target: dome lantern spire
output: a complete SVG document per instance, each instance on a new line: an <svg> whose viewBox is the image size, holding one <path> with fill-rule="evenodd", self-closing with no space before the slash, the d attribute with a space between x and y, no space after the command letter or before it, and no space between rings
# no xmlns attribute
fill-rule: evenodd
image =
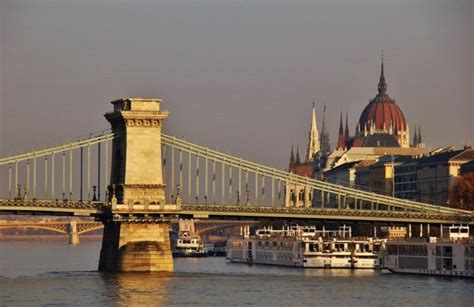
<svg viewBox="0 0 474 307"><path fill-rule="evenodd" d="M387 86L384 75L384 64L383 53L383 49L382 52L381 69L380 79L379 80L378 89L379 95L384 95L386 94Z"/></svg>

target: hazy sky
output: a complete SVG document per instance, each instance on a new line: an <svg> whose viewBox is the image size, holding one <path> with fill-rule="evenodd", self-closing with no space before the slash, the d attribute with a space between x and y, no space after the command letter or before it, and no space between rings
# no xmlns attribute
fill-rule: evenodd
<svg viewBox="0 0 474 307"><path fill-rule="evenodd" d="M283 168L287 166L291 144L299 144L302 154L306 146L312 100L316 101L318 120L321 124L322 106L326 105L332 146L336 144L340 110L349 112L351 135L364 106L375 96L379 77L381 48L385 53L385 69L389 95L397 100L411 127L421 123L423 140L431 147L453 145L460 147L464 141L473 142L473 57L473 2L456 0L436 1L205 1L0 1L0 155L57 143L109 127L102 115L111 109L110 100L128 96L160 97L164 99L163 108L172 111L164 131L202 144Z"/></svg>

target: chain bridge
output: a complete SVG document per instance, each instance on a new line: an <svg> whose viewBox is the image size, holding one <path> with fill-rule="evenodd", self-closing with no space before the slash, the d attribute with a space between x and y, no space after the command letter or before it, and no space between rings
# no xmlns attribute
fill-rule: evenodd
<svg viewBox="0 0 474 307"><path fill-rule="evenodd" d="M169 223L180 218L264 221L362 221L374 223L416 223L429 229L429 224L474 224L473 212L382 195L301 176L212 149L186 140L162 133L161 128L169 112L160 110L161 99L128 98L113 101L114 110L104 115L113 128L109 131L53 147L0 158L2 186L0 200L0 214L56 215L61 216L91 216L104 223L104 238L99 269L109 271L172 270L171 253L169 249Z"/></svg>

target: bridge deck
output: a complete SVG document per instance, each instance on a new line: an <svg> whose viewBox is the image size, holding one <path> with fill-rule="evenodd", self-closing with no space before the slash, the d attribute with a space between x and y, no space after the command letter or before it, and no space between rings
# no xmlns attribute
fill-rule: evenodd
<svg viewBox="0 0 474 307"><path fill-rule="evenodd" d="M223 205L196 205L184 204L175 210L166 209L160 210L136 210L132 213L117 211L113 213L121 216L159 218L165 217L173 219L184 218L242 220L327 220L406 223L465 224L474 225L474 219L472 215L454 214L423 212L375 210L318 208L300 208ZM7 200L0 200L0 214L39 215L82 216L100 217L110 213L103 202L64 202L30 201L23 204L17 201Z"/></svg>

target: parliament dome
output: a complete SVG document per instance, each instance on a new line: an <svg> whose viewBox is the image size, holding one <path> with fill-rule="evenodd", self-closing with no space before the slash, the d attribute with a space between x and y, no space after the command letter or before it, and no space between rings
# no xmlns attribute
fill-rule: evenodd
<svg viewBox="0 0 474 307"><path fill-rule="evenodd" d="M371 128L380 131L388 131L393 124L393 131L407 131L407 123L404 114L396 103L394 99L390 98L386 92L387 88L384 75L384 66L382 60L381 73L378 88L378 93L375 98L370 101L361 114L359 121L359 127L360 131L370 130Z"/></svg>

